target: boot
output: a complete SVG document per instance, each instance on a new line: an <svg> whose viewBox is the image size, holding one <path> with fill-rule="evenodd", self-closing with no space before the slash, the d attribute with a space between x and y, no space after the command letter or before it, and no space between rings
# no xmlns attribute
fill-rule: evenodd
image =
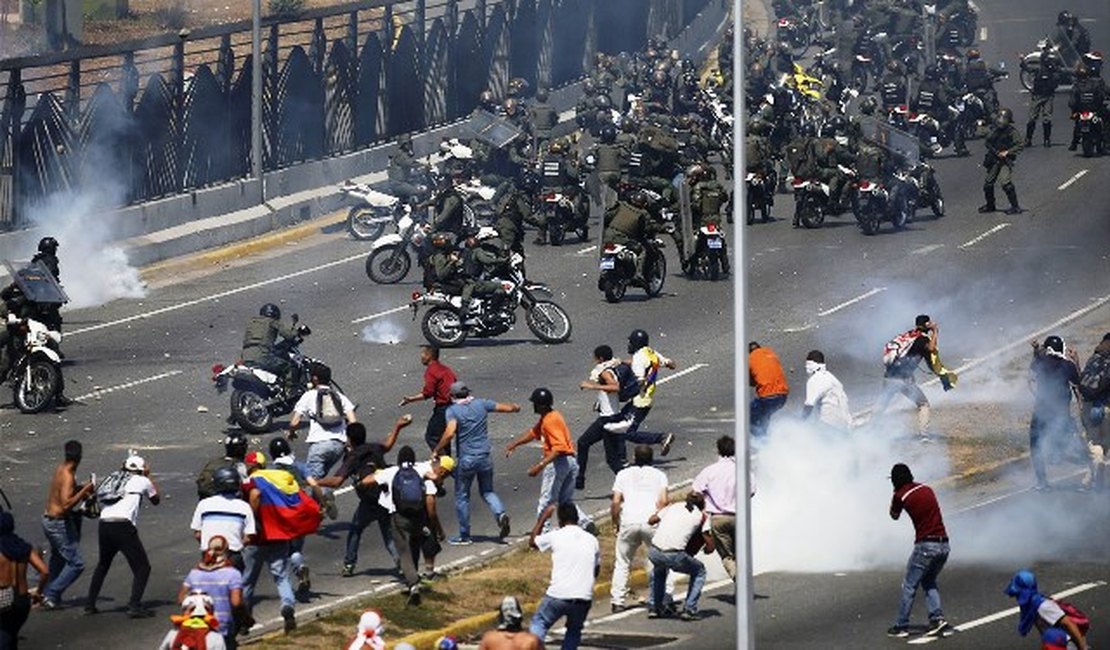
<svg viewBox="0 0 1110 650"><path fill-rule="evenodd" d="M980 214L992 213L996 211L995 200L995 195L993 186L984 187L985 204L977 209Z"/></svg>
<svg viewBox="0 0 1110 650"><path fill-rule="evenodd" d="M1046 148L1051 147L1051 142L1052 122L1043 122L1043 146Z"/></svg>
<svg viewBox="0 0 1110 650"><path fill-rule="evenodd" d="M539 229L538 234L536 238L533 242L533 244L538 245L547 245L548 242L547 237L547 231L546 227L544 227Z"/></svg>
<svg viewBox="0 0 1110 650"><path fill-rule="evenodd" d="M1036 124L1032 120L1026 124L1026 135L1024 143L1024 147L1031 147Z"/></svg>
<svg viewBox="0 0 1110 650"><path fill-rule="evenodd" d="M1020 214L1022 210L1018 203L1015 186L1010 185L1003 188L1009 202L1010 206L1005 212L1006 214L1013 215Z"/></svg>

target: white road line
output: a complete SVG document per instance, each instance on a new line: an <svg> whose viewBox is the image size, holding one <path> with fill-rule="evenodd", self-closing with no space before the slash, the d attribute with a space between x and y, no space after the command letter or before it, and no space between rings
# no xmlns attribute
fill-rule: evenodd
<svg viewBox="0 0 1110 650"><path fill-rule="evenodd" d="M952 628L957 632L962 632L1015 615L1020 611L1020 607L1014 607L961 624ZM1057 600L1069 597L1082 592L1105 586L1106 581L1096 581L1078 585L1051 595L1052 599ZM925 644L940 640L940 637L920 637L907 642L916 645Z"/></svg>
<svg viewBox="0 0 1110 650"><path fill-rule="evenodd" d="M1083 169L1078 172L1071 177L1057 188L1060 192L1061 191L1065 190L1081 178L1086 175L1089 171L1088 169Z"/></svg>
<svg viewBox="0 0 1110 650"><path fill-rule="evenodd" d="M785 328L782 331L785 333L795 333L804 332L810 330L816 325L812 323L808 323L805 325L797 327Z"/></svg>
<svg viewBox="0 0 1110 650"><path fill-rule="evenodd" d="M402 305L394 308L352 320L351 323L356 324L379 318L385 316L410 309L409 305Z"/></svg>
<svg viewBox="0 0 1110 650"><path fill-rule="evenodd" d="M988 29L985 25L980 30L979 41L984 42L988 40Z"/></svg>
<svg viewBox="0 0 1110 650"><path fill-rule="evenodd" d="M968 241L958 246L961 249L966 249L980 242L993 234L1002 230L1012 224L1009 223L1000 223L987 231Z"/></svg>
<svg viewBox="0 0 1110 650"><path fill-rule="evenodd" d="M884 291L887 289L884 287L880 287L871 290L861 295L844 302L836 306L821 312L818 312L818 316L823 317L829 315Z"/></svg>
<svg viewBox="0 0 1110 650"><path fill-rule="evenodd" d="M153 376L98 390L73 398L76 401L82 401L133 387L166 378L182 374L182 370L173 370Z"/></svg>
<svg viewBox="0 0 1110 650"><path fill-rule="evenodd" d="M942 248L946 245L943 244L934 244L921 247L910 252L911 255L924 255L933 252Z"/></svg>
<svg viewBox="0 0 1110 650"><path fill-rule="evenodd" d="M702 363L698 363L680 371L676 372L656 381L656 384L662 384L686 375L706 367L708 367L708 364Z"/></svg>
<svg viewBox="0 0 1110 650"><path fill-rule="evenodd" d="M585 626L588 627L612 622L628 618L635 615L643 616L647 609L637 607L631 609L586 621ZM703 594L718 589L736 584L731 580L725 579L704 585L702 592ZM687 592L684 591L680 593L675 593L673 597L675 602L678 603L684 600ZM565 634L565 626L551 630L555 634Z"/></svg>
<svg viewBox="0 0 1110 650"><path fill-rule="evenodd" d="M175 311L200 304L284 281L365 258L365 253L360 253L320 265L246 285L200 298L188 301L123 318L66 332L65 337L71 337L80 334L99 330Z"/></svg>
<svg viewBox="0 0 1110 650"><path fill-rule="evenodd" d="M583 255L598 249L597 245L593 245L582 249L578 251L576 251L575 255Z"/></svg>

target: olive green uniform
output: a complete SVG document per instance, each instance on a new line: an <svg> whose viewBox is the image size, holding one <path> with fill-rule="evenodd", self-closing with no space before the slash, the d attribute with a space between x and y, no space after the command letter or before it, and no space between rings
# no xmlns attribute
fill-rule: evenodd
<svg viewBox="0 0 1110 650"><path fill-rule="evenodd" d="M1000 183L1010 203L1011 211L1020 211L1017 199L1016 190L1012 182L1013 167L1017 153L1023 149L1023 142L1016 129L1012 124L1001 126L994 124L985 137L986 152L983 165L986 169L986 176L983 188L986 202L984 211L993 211L995 207L994 185ZM1004 151L1008 154L1002 158L997 154Z"/></svg>
<svg viewBox="0 0 1110 650"><path fill-rule="evenodd" d="M279 337L284 340L292 339L297 334L294 330L279 320L259 315L251 318L245 327L241 358L250 365L284 376L289 367L288 359L283 358L274 353L274 347Z"/></svg>

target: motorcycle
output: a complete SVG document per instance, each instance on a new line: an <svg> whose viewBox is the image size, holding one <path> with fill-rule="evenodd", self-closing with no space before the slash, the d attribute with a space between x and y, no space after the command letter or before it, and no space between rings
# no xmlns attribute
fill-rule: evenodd
<svg viewBox="0 0 1110 650"><path fill-rule="evenodd" d="M963 95L960 101L964 108L964 117L963 121L966 139L985 137L990 119L986 102L979 94L968 92Z"/></svg>
<svg viewBox="0 0 1110 650"><path fill-rule="evenodd" d="M795 58L801 58L805 55L812 43L813 31L805 17L797 15L779 17L777 24L777 36L780 42L784 42L788 44Z"/></svg>
<svg viewBox="0 0 1110 650"><path fill-rule="evenodd" d="M1076 117L1078 125L1081 148L1083 156L1089 158L1096 154L1100 156L1104 154L1103 127L1103 122L1097 113L1090 111L1080 111Z"/></svg>
<svg viewBox="0 0 1110 650"><path fill-rule="evenodd" d="M579 214L572 197L556 188L548 188L541 191L539 198L540 210L546 217L546 227L550 244L555 247L562 244L568 230L574 231L582 242L588 241L589 235L588 214Z"/></svg>
<svg viewBox="0 0 1110 650"><path fill-rule="evenodd" d="M945 204L942 192L936 177L934 168L925 162L919 162L906 171L902 177L909 193L908 198L912 202L914 213L919 206L929 206L934 216L938 218L945 216Z"/></svg>
<svg viewBox="0 0 1110 650"><path fill-rule="evenodd" d="M653 238L643 243L644 257L642 274L637 272L637 253L622 244L606 243L600 257L599 266L600 274L598 282L598 289L603 292L608 302L617 303L622 300L629 286L643 287L650 298L660 295L665 282L667 268L666 259L663 253L664 244L661 239Z"/></svg>
<svg viewBox="0 0 1110 650"><path fill-rule="evenodd" d="M461 295L451 295L435 289L424 293L414 291L410 305L414 321L421 306L428 306L421 323L422 332L429 343L441 347L456 347L462 345L469 336L487 338L500 335L508 331L516 324L516 309L523 307L528 328L542 342L551 344L562 343L570 339L572 327L568 314L555 302L537 296L551 296L551 290L543 284L529 282L524 276L522 256L514 252L510 259L506 275L500 282L507 295L496 306L490 297L473 296L467 315L461 316L462 300Z"/></svg>
<svg viewBox="0 0 1110 650"><path fill-rule="evenodd" d="M975 42L978 29L978 11L973 7L969 7L967 11L958 11L952 14L943 22L943 26L938 29L939 33L946 36L946 41L959 46L970 46Z"/></svg>
<svg viewBox="0 0 1110 650"><path fill-rule="evenodd" d="M417 221L411 213L407 212L401 218L398 224L398 232L381 237L374 242L365 264L366 272L369 278L378 284L392 284L402 281L407 275L413 263L412 257L416 256L418 261L422 260L422 248L424 241L430 230L430 226Z"/></svg>
<svg viewBox="0 0 1110 650"><path fill-rule="evenodd" d="M767 222L771 221L771 208L773 204L774 193L777 182L773 174L769 177L756 172L748 172L745 177L747 188L747 225L754 224L756 211L760 212L762 221Z"/></svg>
<svg viewBox="0 0 1110 650"><path fill-rule="evenodd" d="M858 198L853 208L854 214L863 233L870 236L876 234L884 221L889 221L897 231L903 229L912 215L912 208L904 192L896 186L891 187L883 183L864 179L859 182L857 190Z"/></svg>
<svg viewBox="0 0 1110 650"><path fill-rule="evenodd" d="M1078 54L1072 53L1068 58L1073 62L1070 66L1066 61L1059 43L1054 42L1052 38L1047 35L1038 42L1035 50L1023 55L1021 59L1019 76L1020 82L1025 90L1032 92L1033 84L1041 67L1041 55L1045 48L1049 48L1049 56L1054 60L1057 73L1056 86L1072 86L1075 80L1074 76L1075 68L1074 62L1078 60ZM1069 43L1064 47L1070 47Z"/></svg>
<svg viewBox="0 0 1110 650"><path fill-rule="evenodd" d="M812 229L821 227L826 216L833 216L841 214L849 210L854 201L850 194L851 190L851 183L846 184L839 201L834 203L831 198L831 189L829 185L818 180L794 177L792 183L795 199L795 221L801 223L805 228ZM855 176L855 171L838 164L838 169L850 179Z"/></svg>
<svg viewBox="0 0 1110 650"><path fill-rule="evenodd" d="M259 434L269 431L275 418L290 413L307 388L312 367L322 362L302 354L299 348L305 337L312 333L308 326L297 326L298 316L292 315L297 336L275 345L275 352L289 359L292 376L288 382L271 372L238 361L230 366L219 364L212 366L212 377L217 393L222 394L231 388L229 422L236 424L248 433Z"/></svg>
<svg viewBox="0 0 1110 650"><path fill-rule="evenodd" d="M715 281L719 280L721 272L725 266L725 234L715 222L709 222L699 228L693 253L689 265L692 276Z"/></svg>
<svg viewBox="0 0 1110 650"><path fill-rule="evenodd" d="M58 350L62 337L61 332L50 329L43 323L32 318L20 319L13 314L8 314L6 326L14 331L11 345L13 357L6 375L0 378L0 382L11 381L14 403L21 412L28 414L40 412L52 404L59 394L62 380L61 367L61 356Z"/></svg>
<svg viewBox="0 0 1110 650"><path fill-rule="evenodd" d="M399 198L374 189L367 184L348 181L338 188L344 196L356 203L349 210L346 222L346 227L349 233L354 239L362 241L376 239L382 236L388 226L398 222L403 215L411 211L411 206L402 202Z"/></svg>

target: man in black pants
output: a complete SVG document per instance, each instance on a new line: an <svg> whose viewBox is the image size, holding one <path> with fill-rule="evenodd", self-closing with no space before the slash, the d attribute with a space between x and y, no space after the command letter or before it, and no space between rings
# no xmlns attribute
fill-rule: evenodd
<svg viewBox="0 0 1110 650"><path fill-rule="evenodd" d="M430 398L434 399L434 409L426 427L425 440L430 450L434 450L441 439L446 426L445 413L451 403L450 386L458 380L453 370L439 360L440 352L439 348L431 345L421 345L421 364L425 366L424 385L420 393L402 397L399 405L404 406L410 403L425 400Z"/></svg>
<svg viewBox="0 0 1110 650"><path fill-rule="evenodd" d="M96 602L105 577L117 553L122 552L133 574L133 579L128 611L129 618L145 618L154 615L151 610L143 608L141 600L152 568L137 532L136 524L137 514L144 494L154 506L160 503L160 494L150 475L150 468L142 457L130 454L123 466L123 471L130 475L123 484L118 500L109 503L101 496L103 506L99 523L99 559L91 580L85 610L86 614L98 614ZM104 482L112 481L114 477L110 476Z"/></svg>
<svg viewBox="0 0 1110 650"><path fill-rule="evenodd" d="M611 346L602 345L595 348L593 355L595 366L591 371L589 380L580 383L580 389L598 391L593 410L597 412L598 416L577 440L577 449L580 469L576 479L576 489L584 489L590 447L599 442L603 443L605 451L606 461L614 475L622 469L624 453L624 449L618 449L618 445L623 447L623 438L617 434L607 434L603 426L622 419L614 399L619 393L619 382L615 369L620 360L614 360Z"/></svg>

